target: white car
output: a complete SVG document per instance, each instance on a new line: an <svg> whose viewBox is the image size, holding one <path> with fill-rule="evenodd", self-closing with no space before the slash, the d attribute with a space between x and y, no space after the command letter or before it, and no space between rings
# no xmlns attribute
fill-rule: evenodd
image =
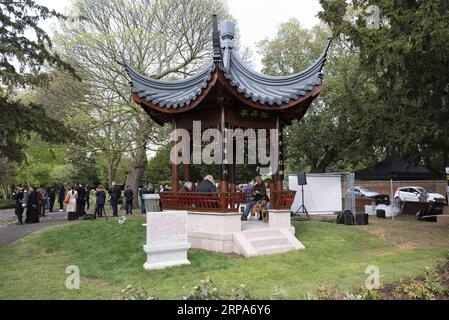
<svg viewBox="0 0 449 320"><path fill-rule="evenodd" d="M430 202L441 201L445 202L446 198L442 195L438 193L432 192L427 192L425 188L414 186L409 186L405 187L398 188L394 196L395 201L399 201L404 202L404 201L417 202Z"/></svg>
<svg viewBox="0 0 449 320"><path fill-rule="evenodd" d="M355 186L348 189L348 194L353 193L354 193L355 197L358 198L373 198L380 195L376 192L371 190L366 187L360 186Z"/></svg>

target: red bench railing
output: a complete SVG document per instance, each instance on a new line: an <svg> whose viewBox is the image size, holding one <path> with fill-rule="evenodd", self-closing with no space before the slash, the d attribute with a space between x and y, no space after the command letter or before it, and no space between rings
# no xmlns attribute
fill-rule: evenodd
<svg viewBox="0 0 449 320"><path fill-rule="evenodd" d="M290 190L285 190L277 191L271 190L270 193L270 204L272 209L281 210L290 210L295 197L296 191Z"/></svg>
<svg viewBox="0 0 449 320"><path fill-rule="evenodd" d="M214 193L192 192L160 192L160 198L162 203L163 209L200 211L215 212L238 212L241 201L241 194L237 192L218 192Z"/></svg>
<svg viewBox="0 0 449 320"><path fill-rule="evenodd" d="M218 192L214 193L192 192L161 192L160 197L163 209L172 210L187 210L205 212L239 212L239 204L247 202L245 192ZM270 204L272 209L283 210L288 210L290 209L295 197L296 191L288 190L276 191L272 190L270 193Z"/></svg>

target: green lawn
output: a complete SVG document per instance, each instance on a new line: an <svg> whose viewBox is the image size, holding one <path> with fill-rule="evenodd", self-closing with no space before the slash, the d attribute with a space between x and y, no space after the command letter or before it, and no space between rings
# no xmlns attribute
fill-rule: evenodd
<svg viewBox="0 0 449 320"><path fill-rule="evenodd" d="M363 273L368 265L380 266L382 284L424 272L426 266L430 267L447 259L449 250L443 247L400 248L359 228L332 224L318 221L295 222L297 236L307 249L289 253L264 257L244 258L211 253L200 250L189 250L190 266L183 266L157 271L146 271L142 268L146 258L142 248L145 238L145 229L142 225L143 218L131 218L123 225L119 225L116 220L89 222L81 222L53 227L27 237L13 244L0 248L0 299L106 299L117 298L121 290L128 285L140 286L162 298L178 299L200 281L208 276L227 294L233 287L245 284L253 298L270 298L276 288L286 290L288 299L304 299L308 292L316 292L321 284L343 291L353 291L363 285L367 276ZM78 265L81 273L81 290L69 290L65 288L66 270L67 265Z"/></svg>

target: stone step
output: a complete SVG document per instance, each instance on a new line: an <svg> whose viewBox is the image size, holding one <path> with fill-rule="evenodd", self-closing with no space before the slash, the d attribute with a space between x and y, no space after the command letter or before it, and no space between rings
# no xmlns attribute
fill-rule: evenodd
<svg viewBox="0 0 449 320"><path fill-rule="evenodd" d="M266 255L284 253L290 251L295 250L293 246L289 244L285 244L283 245L271 245L262 247L257 249L258 255Z"/></svg>
<svg viewBox="0 0 449 320"><path fill-rule="evenodd" d="M263 238L269 237L273 237L280 236L280 232L276 229L266 228L267 229L263 229L247 230L243 231L243 234L250 240L256 238L260 238L265 237Z"/></svg>
<svg viewBox="0 0 449 320"><path fill-rule="evenodd" d="M286 237L279 235L279 236L259 237L249 239L250 242L254 247L257 250L264 247L272 245L282 245L289 244L288 239L286 239Z"/></svg>

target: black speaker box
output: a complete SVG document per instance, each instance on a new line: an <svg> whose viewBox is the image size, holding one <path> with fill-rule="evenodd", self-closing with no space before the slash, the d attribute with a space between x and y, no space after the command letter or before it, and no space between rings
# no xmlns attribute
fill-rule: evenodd
<svg viewBox="0 0 449 320"><path fill-rule="evenodd" d="M299 173L298 175L297 173L298 185L307 185L306 173Z"/></svg>

